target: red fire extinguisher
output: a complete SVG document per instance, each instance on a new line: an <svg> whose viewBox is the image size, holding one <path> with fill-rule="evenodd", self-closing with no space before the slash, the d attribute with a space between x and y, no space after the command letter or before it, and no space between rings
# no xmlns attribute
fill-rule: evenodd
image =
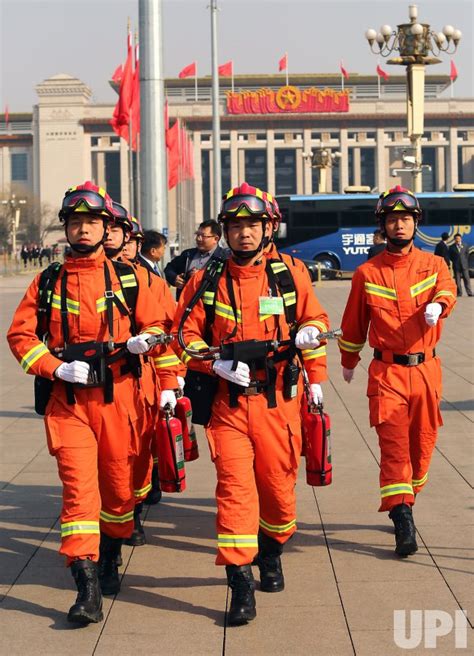
<svg viewBox="0 0 474 656"><path fill-rule="evenodd" d="M192 409L190 399L184 395L182 391L176 392L177 402L174 412L176 417L181 421L182 429L184 452L184 459L186 462L196 460L199 456L198 445L195 430L192 421Z"/></svg>
<svg viewBox="0 0 474 656"><path fill-rule="evenodd" d="M326 486L332 483L331 432L330 416L324 412L323 404L317 405L308 401L305 394L302 401L302 423L303 445L303 453L306 459L306 480L308 485L315 486Z"/></svg>
<svg viewBox="0 0 474 656"><path fill-rule="evenodd" d="M173 412L168 404L160 413L157 430L157 440L156 440L158 463L158 469L160 484L162 491L171 493L178 492L183 492L186 488L184 456L183 439L181 422L178 418L173 416Z"/></svg>

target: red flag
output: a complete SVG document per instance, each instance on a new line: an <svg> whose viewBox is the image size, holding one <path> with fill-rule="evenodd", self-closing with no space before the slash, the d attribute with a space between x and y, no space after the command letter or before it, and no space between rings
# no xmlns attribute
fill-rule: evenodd
<svg viewBox="0 0 474 656"><path fill-rule="evenodd" d="M281 71L285 71L287 69L288 61L288 57L286 52L285 54L279 61L279 67L278 69L281 73Z"/></svg>
<svg viewBox="0 0 474 656"><path fill-rule="evenodd" d="M181 79L189 77L195 77L196 75L197 68L196 66L196 62L193 62L181 70L178 76Z"/></svg>
<svg viewBox="0 0 474 656"><path fill-rule="evenodd" d="M450 78L453 83L457 78L458 76L458 72L455 64L453 60L451 60L450 65Z"/></svg>
<svg viewBox="0 0 474 656"><path fill-rule="evenodd" d="M8 131L10 121L9 120L9 109L8 105L9 104L5 105L4 119L6 128Z"/></svg>
<svg viewBox="0 0 474 656"><path fill-rule="evenodd" d="M340 63L340 69L341 73L346 80L349 79L349 74L348 72L344 67L342 60Z"/></svg>
<svg viewBox="0 0 474 656"><path fill-rule="evenodd" d="M173 126L167 130L166 137L166 142L168 158L168 190L173 188L179 183L179 166L180 162L179 141L179 122L177 119Z"/></svg>
<svg viewBox="0 0 474 656"><path fill-rule="evenodd" d="M218 67L218 72L219 76L232 76L233 74L233 62L231 59L230 61Z"/></svg>
<svg viewBox="0 0 474 656"><path fill-rule="evenodd" d="M129 45L126 63L123 69L123 74L120 84L119 97L110 123L115 133L123 138L128 142L129 138L128 129L132 99L133 85L133 50L130 44L130 35L128 41Z"/></svg>
<svg viewBox="0 0 474 656"><path fill-rule="evenodd" d="M116 83L116 84L120 84L123 74L123 67L121 63L116 69L113 74L112 77L112 81Z"/></svg>
<svg viewBox="0 0 474 656"><path fill-rule="evenodd" d="M385 71L382 69L380 65L377 65L376 71L378 76L382 78L386 81L388 81L389 77L389 74Z"/></svg>
<svg viewBox="0 0 474 656"><path fill-rule="evenodd" d="M131 105L131 109L130 113L132 121L132 150L138 150L139 142L138 136L140 132L140 85L139 74L140 70L139 57L139 49L138 44L136 44L135 53L135 68L133 80Z"/></svg>

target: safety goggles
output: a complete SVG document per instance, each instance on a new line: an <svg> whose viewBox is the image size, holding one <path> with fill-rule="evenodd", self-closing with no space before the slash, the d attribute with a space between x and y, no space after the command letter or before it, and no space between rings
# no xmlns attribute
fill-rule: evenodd
<svg viewBox="0 0 474 656"><path fill-rule="evenodd" d="M61 211L63 212L73 212L79 205L84 204L91 212L98 212L105 211L110 214L110 208L107 203L106 198L91 190L75 190L66 194L63 200Z"/></svg>
<svg viewBox="0 0 474 656"><path fill-rule="evenodd" d="M114 218L119 219L124 219L131 223L131 217L128 211L125 207L118 203L114 201L112 201L112 209L114 217Z"/></svg>
<svg viewBox="0 0 474 656"><path fill-rule="evenodd" d="M416 197L403 192L396 192L379 199L377 206L377 213L386 213L394 210L399 203L408 211L415 211L420 212L420 208Z"/></svg>
<svg viewBox="0 0 474 656"><path fill-rule="evenodd" d="M272 207L268 201L253 195L236 195L223 201L220 214L221 217L230 217L237 216L242 209L246 209L250 215L254 215L267 216L269 219L273 217Z"/></svg>

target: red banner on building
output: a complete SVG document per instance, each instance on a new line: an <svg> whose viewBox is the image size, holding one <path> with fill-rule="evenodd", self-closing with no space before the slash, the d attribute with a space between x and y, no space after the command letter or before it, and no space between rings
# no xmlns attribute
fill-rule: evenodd
<svg viewBox="0 0 474 656"><path fill-rule="evenodd" d="M349 95L347 91L340 92L327 88L323 90L314 87L302 90L292 85L280 87L277 91L267 88L263 88L256 91L244 91L237 93L227 92L227 114L262 114L285 113L322 113L349 112Z"/></svg>

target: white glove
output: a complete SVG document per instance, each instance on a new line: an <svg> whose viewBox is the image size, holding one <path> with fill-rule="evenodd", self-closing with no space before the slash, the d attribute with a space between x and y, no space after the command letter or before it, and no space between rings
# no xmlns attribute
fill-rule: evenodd
<svg viewBox="0 0 474 656"><path fill-rule="evenodd" d="M183 377L179 376L177 376L177 380L179 389L182 392L185 386L185 380Z"/></svg>
<svg viewBox="0 0 474 656"><path fill-rule="evenodd" d="M233 364L233 360L215 360L213 367L213 371L219 376L229 381L245 387L248 387L250 383L250 370L248 365L242 362L238 362L236 370L232 370Z"/></svg>
<svg viewBox="0 0 474 656"><path fill-rule="evenodd" d="M323 394L322 389L320 384L319 384L314 383L310 385L311 399L315 404L322 404L323 402Z"/></svg>
<svg viewBox="0 0 474 656"><path fill-rule="evenodd" d="M427 325L432 327L436 325L440 316L442 312L442 307L440 303L435 302L433 303L427 304L424 315L425 319Z"/></svg>
<svg viewBox="0 0 474 656"><path fill-rule="evenodd" d="M351 383L352 380L354 375L354 369L350 369L343 366L342 371L343 377L346 383Z"/></svg>
<svg viewBox="0 0 474 656"><path fill-rule="evenodd" d="M85 384L87 383L90 371L90 365L85 362L76 360L69 363L64 362L55 370L54 375L58 378L67 382Z"/></svg>
<svg viewBox="0 0 474 656"><path fill-rule="evenodd" d="M147 333L142 333L142 334L130 337L127 341L127 348L131 354L142 354L147 352L151 347L147 340L151 335Z"/></svg>
<svg viewBox="0 0 474 656"><path fill-rule="evenodd" d="M171 409L174 409L176 405L176 398L174 390L162 390L160 395L159 406L162 410L168 403L171 407Z"/></svg>
<svg viewBox="0 0 474 656"><path fill-rule="evenodd" d="M295 346L300 349L305 349L316 348L321 344L317 338L320 333L319 329L314 326L306 326L298 331L295 340Z"/></svg>

